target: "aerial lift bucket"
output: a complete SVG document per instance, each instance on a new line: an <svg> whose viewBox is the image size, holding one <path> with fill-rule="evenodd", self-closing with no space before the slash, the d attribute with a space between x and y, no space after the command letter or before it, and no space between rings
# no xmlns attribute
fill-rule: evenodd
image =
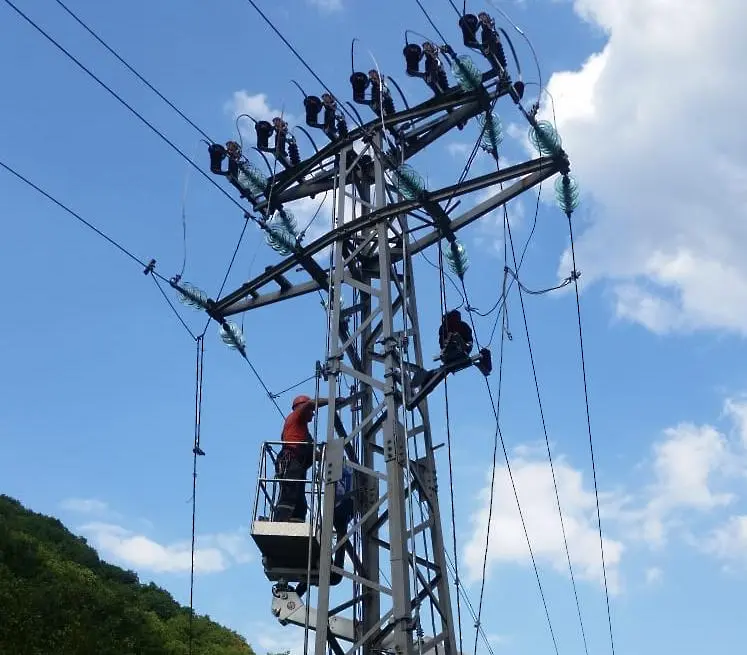
<svg viewBox="0 0 747 655"><path fill-rule="evenodd" d="M297 582L308 580L309 550L311 548L311 575L310 584L317 584L320 547L321 488L319 475L311 475L311 480L302 480L309 509L306 522L281 522L273 520L281 482L277 475L276 466L282 443L278 441L262 443L258 469L256 493L251 528L251 535L261 553L265 574L270 581Z"/></svg>

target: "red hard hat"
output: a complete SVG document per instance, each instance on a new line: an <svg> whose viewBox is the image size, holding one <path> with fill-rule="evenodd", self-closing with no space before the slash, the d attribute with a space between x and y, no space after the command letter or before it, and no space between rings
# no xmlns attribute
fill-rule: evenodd
<svg viewBox="0 0 747 655"><path fill-rule="evenodd" d="M295 398L294 399L292 405L292 409L294 409L299 405L311 402L311 398L305 395L300 395Z"/></svg>

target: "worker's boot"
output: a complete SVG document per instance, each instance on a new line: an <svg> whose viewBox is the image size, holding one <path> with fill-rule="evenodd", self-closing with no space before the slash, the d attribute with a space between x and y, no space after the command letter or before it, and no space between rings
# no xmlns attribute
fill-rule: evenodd
<svg viewBox="0 0 747 655"><path fill-rule="evenodd" d="M492 356L490 350L486 348L480 349L480 357L475 365L481 373L487 377L492 371Z"/></svg>
<svg viewBox="0 0 747 655"><path fill-rule="evenodd" d="M463 364L469 360L469 355L464 341L460 335L452 333L449 337L441 353L441 360L444 366L453 366L459 364Z"/></svg>

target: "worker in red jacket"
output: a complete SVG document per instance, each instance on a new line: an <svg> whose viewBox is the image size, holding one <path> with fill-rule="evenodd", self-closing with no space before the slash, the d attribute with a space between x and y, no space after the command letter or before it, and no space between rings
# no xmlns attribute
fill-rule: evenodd
<svg viewBox="0 0 747 655"><path fill-rule="evenodd" d="M329 405L326 398L315 401L308 396L302 394L293 400L291 412L285 420L282 432L283 445L276 464L276 477L283 480L280 484L280 493L273 517L274 522L304 522L308 508L305 495L305 485L306 475L313 462L313 441L309 431L309 424L314 418L315 408Z"/></svg>

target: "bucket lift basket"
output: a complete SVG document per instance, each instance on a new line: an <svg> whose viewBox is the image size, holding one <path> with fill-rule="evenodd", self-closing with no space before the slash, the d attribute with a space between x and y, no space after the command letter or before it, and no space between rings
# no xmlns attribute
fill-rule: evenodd
<svg viewBox="0 0 747 655"><path fill-rule="evenodd" d="M300 582L308 579L309 549L311 549L311 559L310 584L318 584L321 523L321 478L319 474L323 461L323 456L317 459L306 480L287 480L291 482L303 482L308 509L306 522L281 522L273 520L279 496L281 480L277 475L277 461L283 444L279 441L267 441L262 444L259 460L256 491L251 528L251 535L261 553L265 574L271 582Z"/></svg>

